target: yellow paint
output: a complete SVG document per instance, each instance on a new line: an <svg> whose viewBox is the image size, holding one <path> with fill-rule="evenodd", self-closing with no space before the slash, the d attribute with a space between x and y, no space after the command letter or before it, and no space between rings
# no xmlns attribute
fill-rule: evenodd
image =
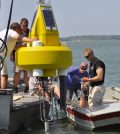
<svg viewBox="0 0 120 134"><path fill-rule="evenodd" d="M37 68L48 69L66 69L71 65L72 61L68 59L72 59L72 56L71 51L68 47L64 46L39 46L37 47L26 47L20 48L18 52L17 53L16 58L18 59L19 57L19 60L17 60L17 64L21 66L23 68L33 69Z"/></svg>
<svg viewBox="0 0 120 134"><path fill-rule="evenodd" d="M31 30L30 35L32 38L36 37L42 42L42 46L32 47L33 46L19 48L17 52L16 53L16 64L20 66L24 69L32 70L35 69L42 69L43 71L43 75L46 76L55 76L56 74L56 70L61 69L67 69L72 63L72 53L71 49L66 46L60 42L59 37L58 28L57 30L57 25L55 24L56 29L47 29L46 26L44 18L43 13L44 8L49 10L53 10L52 9L51 7L44 7L40 5L39 4L37 10L33 25Z"/></svg>
<svg viewBox="0 0 120 134"><path fill-rule="evenodd" d="M36 16L34 21L33 26L31 30L30 35L32 37L36 37L41 41L42 41L44 46L56 46L60 45L59 40L59 35L56 23L55 22L56 28L56 30L50 30L46 29L46 26L43 14L43 11L42 10L46 9L53 10L49 7L43 7L39 5L38 6Z"/></svg>

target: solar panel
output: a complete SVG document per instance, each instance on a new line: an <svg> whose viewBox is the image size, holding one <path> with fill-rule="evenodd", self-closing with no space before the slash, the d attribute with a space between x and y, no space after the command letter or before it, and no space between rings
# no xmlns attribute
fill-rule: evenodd
<svg viewBox="0 0 120 134"><path fill-rule="evenodd" d="M48 27L50 29L54 29L56 27L55 22L52 11L50 10L43 10L43 13L45 21L46 27Z"/></svg>

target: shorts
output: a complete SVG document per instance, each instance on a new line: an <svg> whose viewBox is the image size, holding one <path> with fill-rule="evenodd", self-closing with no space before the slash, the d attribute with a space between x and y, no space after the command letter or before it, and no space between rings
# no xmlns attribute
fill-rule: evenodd
<svg viewBox="0 0 120 134"><path fill-rule="evenodd" d="M16 50L13 50L11 54L13 57L13 64L14 62L13 69L13 73L17 73L21 70L23 70L21 67L16 65L15 62L15 54Z"/></svg>
<svg viewBox="0 0 120 134"><path fill-rule="evenodd" d="M84 92L82 90L78 90L78 97L82 97L85 98Z"/></svg>
<svg viewBox="0 0 120 134"><path fill-rule="evenodd" d="M3 67L1 71L1 75L8 75L8 71L7 66L5 61Z"/></svg>
<svg viewBox="0 0 120 134"><path fill-rule="evenodd" d="M66 98L69 100L71 100L72 99L74 92L77 98L78 96L79 92L78 94L79 90L81 90L81 89L80 85L72 85L74 86L66 87L67 92L66 94Z"/></svg>
<svg viewBox="0 0 120 134"><path fill-rule="evenodd" d="M21 67L14 65L14 67L13 72L16 73L20 71L21 69L22 71Z"/></svg>
<svg viewBox="0 0 120 134"><path fill-rule="evenodd" d="M19 66L17 66L14 62L13 73L17 73L21 71L23 71L23 69Z"/></svg>
<svg viewBox="0 0 120 134"><path fill-rule="evenodd" d="M100 85L98 86L90 87L88 99L88 103L89 107L96 106L97 105L101 105L103 100L104 92L105 94L105 89L104 85Z"/></svg>

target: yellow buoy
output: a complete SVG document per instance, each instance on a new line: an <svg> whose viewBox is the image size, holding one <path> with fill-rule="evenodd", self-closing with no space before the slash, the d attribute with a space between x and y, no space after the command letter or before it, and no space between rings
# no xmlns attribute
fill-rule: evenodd
<svg viewBox="0 0 120 134"><path fill-rule="evenodd" d="M37 69L42 69L43 71L43 76L56 76L57 69L58 70L64 70L71 66L72 62L72 53L71 49L66 46L66 45L61 43L59 39L59 35L57 27L51 6L46 6L39 4L38 5L38 6L33 23L30 34L29 34L32 38L36 37L41 41L41 45L39 46L33 47L35 46L30 45L30 47L25 47L19 48L17 52L16 53L16 64L20 66L24 69L32 70Z"/></svg>

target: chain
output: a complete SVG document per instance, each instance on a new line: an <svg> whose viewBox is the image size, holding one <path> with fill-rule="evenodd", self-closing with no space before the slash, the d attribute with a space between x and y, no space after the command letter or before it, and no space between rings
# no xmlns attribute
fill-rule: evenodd
<svg viewBox="0 0 120 134"><path fill-rule="evenodd" d="M58 121L58 116L57 103L57 99L58 98L54 97L54 101L55 107L56 117Z"/></svg>

